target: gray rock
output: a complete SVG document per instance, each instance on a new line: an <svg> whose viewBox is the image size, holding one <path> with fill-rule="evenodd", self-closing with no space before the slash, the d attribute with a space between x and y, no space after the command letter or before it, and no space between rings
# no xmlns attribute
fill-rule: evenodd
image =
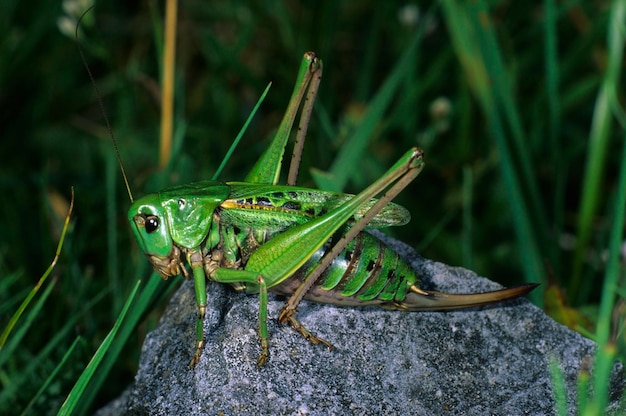
<svg viewBox="0 0 626 416"><path fill-rule="evenodd" d="M196 308L192 282L186 282L175 294L159 325L145 340L139 369L135 381L119 399L100 411L99 415L116 414L184 415L337 414L496 415L555 414L549 367L550 359L557 359L566 379L569 414L576 411L576 380L582 365L593 357L595 344L554 321L524 298L486 307L446 312L401 312L367 308L346 308L303 302L296 315L308 329L335 345L333 351L309 343L288 327L279 326L274 319L269 321L271 358L263 369L256 369L256 360L260 351L257 329L258 297L233 292L229 287L213 283L208 284L209 300L205 329L207 343L200 362L193 371L187 367L194 350ZM478 292L502 287L467 270L423 259L401 243L394 242L393 247L407 257L422 276L428 288L450 292ZM625 376L621 364L615 364L609 413L619 414L617 401L624 387ZM270 294L269 315L275 318L285 301Z"/></svg>

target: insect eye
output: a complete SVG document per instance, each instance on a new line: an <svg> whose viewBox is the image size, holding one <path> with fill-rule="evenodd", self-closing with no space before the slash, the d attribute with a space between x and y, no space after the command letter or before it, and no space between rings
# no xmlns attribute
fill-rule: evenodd
<svg viewBox="0 0 626 416"><path fill-rule="evenodd" d="M147 216L145 220L145 228L146 232L150 234L151 233L157 230L159 226L159 221L158 217L151 215L153 216Z"/></svg>

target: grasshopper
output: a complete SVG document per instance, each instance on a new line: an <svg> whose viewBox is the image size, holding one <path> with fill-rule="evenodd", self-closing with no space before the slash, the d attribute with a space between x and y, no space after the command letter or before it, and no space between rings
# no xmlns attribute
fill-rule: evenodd
<svg viewBox="0 0 626 416"><path fill-rule="evenodd" d="M329 304L353 306L377 305L383 308L398 310L438 310L470 307L498 302L524 295L537 285L530 284L480 294L449 294L421 289L419 276L393 251L364 229L406 224L410 217L406 209L390 201L418 175L424 166L422 150L416 147L409 150L378 180L357 195L351 195L297 187L296 180L302 147L322 72L322 61L311 51L304 55L287 110L271 143L243 182L200 181L150 194L132 202L128 215L132 230L140 247L157 272L165 279L177 275L193 277L197 307L197 335L191 368L198 363L205 343L203 325L207 301L206 278L259 296L259 332L261 351L257 361L258 367L266 365L269 355L267 320L268 291L290 296L278 317L279 323L287 323L309 341L333 349L329 342L312 334L294 316L302 298ZM299 107L305 95L287 185L278 185L284 151Z"/></svg>

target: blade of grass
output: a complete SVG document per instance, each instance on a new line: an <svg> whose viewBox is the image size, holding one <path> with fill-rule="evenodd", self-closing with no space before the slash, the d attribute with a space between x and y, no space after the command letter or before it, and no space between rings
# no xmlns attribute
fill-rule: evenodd
<svg viewBox="0 0 626 416"><path fill-rule="evenodd" d="M503 142L499 146L499 150L509 153L519 187L525 201L525 210L530 219L530 223L534 228L533 233L541 238L534 239L533 243L538 244L544 253L551 253L555 244L541 244L542 241L548 241L545 231L549 229L542 200L532 168L533 162L527 135L523 131L519 107L515 103L516 95L512 87L513 81L510 70L505 66L503 54L499 45L493 25L489 17L488 4L484 0L477 2L475 7L469 7L471 21L475 28L480 49L491 84L487 91L498 109L502 109L501 117L506 135L502 136Z"/></svg>
<svg viewBox="0 0 626 416"><path fill-rule="evenodd" d="M599 344L598 355L596 359L596 370L594 376L594 392L601 401L598 405L600 410L604 409L608 395L608 381L616 349L611 344L611 318L616 299L616 294L622 270L620 263L621 247L624 236L624 227L626 211L626 134L623 141L623 147L617 192L613 209L613 218L609 243L609 256L606 268L596 332L597 336L596 340ZM621 69L621 51L624 43L623 23L626 16L626 3L622 1L614 1L611 13L611 23L609 29L611 39L610 44L620 50L614 54L619 55L619 60L610 60ZM617 98L614 91L609 98L613 105L618 106Z"/></svg>
<svg viewBox="0 0 626 416"><path fill-rule="evenodd" d="M489 15L486 1L479 1L476 7L472 7L473 22L477 30L480 49L484 58L486 69L493 84L488 92L492 97L495 108L503 110L499 117L492 110L489 115L501 119L501 128L494 127L493 131L499 151L504 155L501 160L503 170L508 171L504 176L506 183L515 187L510 191L511 204L520 203L517 208L530 230L523 230L518 234L525 249L531 256L528 260L524 257L524 263L530 259L530 275L526 274L526 281L545 283L547 279L543 265L543 256L551 259L557 245L543 242L551 241L545 231L549 229L547 224L546 213L532 168L532 157L528 140L522 128L520 112L515 103L510 72L505 66L503 58L491 20L484 18ZM542 297L538 293L533 296L533 300L541 302Z"/></svg>
<svg viewBox="0 0 626 416"><path fill-rule="evenodd" d="M578 410L588 409L588 402L589 382L590 376L588 368L588 362L584 361L583 364L584 367L579 374L577 382L577 388Z"/></svg>
<svg viewBox="0 0 626 416"><path fill-rule="evenodd" d="M345 169L348 167L357 166L376 127L379 123L398 89L406 76L406 72L412 68L412 61L417 53L418 47L423 37L427 25L423 24L416 32L411 42L405 52L368 106L360 124L342 147L328 172L312 171L313 178L320 189L338 192L342 191L349 179L349 175L353 173L354 169ZM426 22L430 21L430 13L424 18Z"/></svg>
<svg viewBox="0 0 626 416"><path fill-rule="evenodd" d="M271 86L271 81L267 86L259 99L253 108L250 114L233 142L227 152L221 163L212 178L212 180L217 180L225 166L228 161L231 157L247 129L250 123L254 117L261 104L264 100Z"/></svg>
<svg viewBox="0 0 626 416"><path fill-rule="evenodd" d="M173 127L174 91L176 42L177 14L177 0L167 0L165 14L165 38L163 60L161 107L161 125L160 146L159 169L165 169L168 165L171 155Z"/></svg>
<svg viewBox="0 0 626 416"><path fill-rule="evenodd" d="M69 348L66 352L61 360L39 389L31 400L21 413L21 415L25 415L30 414L30 410L51 384L65 364L73 354L79 343L83 341L81 337L77 337Z"/></svg>
<svg viewBox="0 0 626 416"><path fill-rule="evenodd" d="M611 374L615 361L616 353L616 349L614 345L609 343L604 345L597 349L595 358L593 376L593 398L589 400L581 413L588 416L604 414L608 403L611 380Z"/></svg>
<svg viewBox="0 0 626 416"><path fill-rule="evenodd" d="M59 411L59 415L70 415L79 404L86 389L108 350L110 349L114 339L124 320L129 309L135 298L142 281L138 280L113 327L94 355L67 397Z"/></svg>
<svg viewBox="0 0 626 416"><path fill-rule="evenodd" d="M626 133L622 143L622 155L615 200L613 208L613 220L609 239L608 258L602 291L599 314L597 323L595 340L599 345L595 356L593 376L593 398L585 403L583 414L587 415L602 414L608 403L611 375L617 350L611 337L611 320L621 275L623 268L620 263L621 249L623 239L626 210ZM601 93L607 109L620 107L615 90L611 91L605 89L611 86L617 88L619 71L621 71L622 52L625 36L623 23L626 17L626 1L614 1L612 5L609 32L610 63ZM602 152L601 148L596 148L596 152ZM609 120L602 122L608 125ZM601 143L595 145L601 147Z"/></svg>
<svg viewBox="0 0 626 416"><path fill-rule="evenodd" d="M178 285L165 285L163 280L157 273L152 273L147 279L145 286L141 288L131 309L123 318L121 312L118 320L122 320L115 338L115 342L108 346L106 355L99 366L98 371L94 373L90 380L90 388L82 393L77 411L78 414L82 414L87 413L97 394L101 387L106 381L111 368L116 364L123 349L139 323L146 313L151 310L153 305L159 303L173 291Z"/></svg>
<svg viewBox="0 0 626 416"><path fill-rule="evenodd" d="M566 386L563 372L557 359L554 357L549 360L550 373L552 384L552 388L554 395L554 406L556 415L560 416L564 416L568 415L567 406L567 397Z"/></svg>
<svg viewBox="0 0 626 416"><path fill-rule="evenodd" d="M612 117L611 110L613 103L617 102L616 95L619 90L619 78L622 72L622 61L624 42L623 23L625 14L623 1L614 1L611 10L611 16L607 36L608 65L596 100L591 130L589 138L580 209L577 221L577 237L574 255L573 272L571 287L571 292L579 302L584 302L589 291L581 290L583 285L583 268L585 253L589 244L597 210L601 201L604 197L601 192L605 168L612 123Z"/></svg>
<svg viewBox="0 0 626 416"><path fill-rule="evenodd" d="M71 199L68 211L54 257L51 263L39 280L37 284L33 288L12 317L0 336L0 352L1 352L12 330L19 319L32 300L49 276L56 265L57 261L58 261L68 228L74 202L74 189L71 187Z"/></svg>
<svg viewBox="0 0 626 416"><path fill-rule="evenodd" d="M85 316L86 311L92 311L94 306L106 296L108 292L102 292L84 304L83 312L74 314L65 321L63 327L57 330L52 338L48 340L43 348L38 348L35 356L29 359L28 363L24 367L20 368L20 372L11 381L0 393L0 403L4 403L8 402L9 398L13 397L17 391L27 385L31 380L33 374L38 374L45 366L44 364L54 352L64 347L62 346L70 332L76 328L76 323ZM34 307L31 313L38 319L40 308ZM10 344L15 339L21 339L18 335L10 340ZM11 348L7 347L7 352ZM27 321L31 320L27 317ZM9 356L13 356L12 352Z"/></svg>
<svg viewBox="0 0 626 416"><path fill-rule="evenodd" d="M532 215L522 185L518 179L522 174L516 167L515 158L508 140L505 126L508 120L510 129L517 132L514 136L521 134L514 116L503 114L501 102L502 96L495 92L499 87L510 89L503 74L493 74L493 65L503 72L501 58L488 49L498 48L491 39L492 34L484 34L485 26L490 26L487 13L476 11L475 6L467 6L453 0L446 0L441 3L454 48L465 71L467 79L483 110L489 129L499 151L501 169L511 213L519 247L521 263L526 281L543 283L547 281L540 253ZM535 291L530 296L534 303L541 305L542 301L540 291ZM498 87L494 88L493 82L499 82ZM504 107L513 105L507 102Z"/></svg>
<svg viewBox="0 0 626 416"><path fill-rule="evenodd" d="M41 295L29 310L23 322L18 328L13 336L9 340L8 337L17 322L16 315L18 319L21 316L24 310L18 310L13 316L10 323L7 326L4 331L7 335L7 339L5 339L3 347L0 351L0 367L4 366L6 362L10 359L26 334L31 327L33 323L40 321L40 313L45 302L51 293L57 283L57 279L53 279L51 284L47 285ZM22 304L23 306L27 299L29 304L32 298L33 297L26 299Z"/></svg>
<svg viewBox="0 0 626 416"><path fill-rule="evenodd" d="M546 98L548 106L548 121L547 140L550 146L549 148L552 168L555 176L554 185L553 214L552 212L554 235L561 235L564 224L565 202L565 192L566 178L563 160L563 150L559 136L561 129L561 105L559 91L560 73L557 38L557 30L558 12L555 0L544 0L545 15L544 22L544 57L546 88ZM561 276L560 250L554 249L551 254L551 266L556 276Z"/></svg>

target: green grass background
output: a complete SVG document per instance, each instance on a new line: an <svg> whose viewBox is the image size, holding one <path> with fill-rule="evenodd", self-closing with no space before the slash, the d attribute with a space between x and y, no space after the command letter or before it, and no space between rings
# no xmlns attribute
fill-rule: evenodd
<svg viewBox="0 0 626 416"><path fill-rule="evenodd" d="M557 319L599 340L606 362L625 355L622 236L623 232L625 178L623 88L624 1L463 2L293 1L209 2L180 0L178 8L174 144L167 169L159 169L160 85L163 39L163 2L99 2L80 27L81 43L98 84L135 197L170 185L211 178L268 81L273 87L220 179L240 180L265 148L285 109L303 51L314 50L324 61L324 74L305 149L299 185L358 192L384 172L407 148L418 145L425 150L426 169L397 200L412 213L412 222L389 233L416 248L425 257L468 268L505 285L533 282L543 283L530 298ZM90 5L80 1L3 1L0 8L0 328L5 325L52 260L69 202L71 186L75 187L75 210L58 265L0 351L0 413L18 413L22 410L56 412L113 326L139 278L143 281L100 368L86 377L89 388L78 395L76 412L88 412L118 395L134 376L143 337L156 323L175 282L162 282L152 274L130 233L125 215L129 202L99 106L73 38L77 16Z"/></svg>

